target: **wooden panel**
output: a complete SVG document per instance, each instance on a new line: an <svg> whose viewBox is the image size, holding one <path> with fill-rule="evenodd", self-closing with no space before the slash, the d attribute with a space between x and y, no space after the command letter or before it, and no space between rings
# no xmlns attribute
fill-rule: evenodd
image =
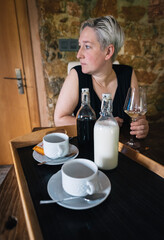
<svg viewBox="0 0 164 240"><path fill-rule="evenodd" d="M10 0L6 1L0 0L0 113L0 126L1 138L4 141L0 141L0 149L1 153L0 164L11 164L12 160L8 142L12 138L31 132L32 128L40 125L37 94L35 80L35 73L33 63L33 57L31 45L31 40L28 22L28 14L26 0ZM28 87L24 87L24 94L18 94L17 80L5 79L3 77L16 78L15 68L21 69L22 77L26 76L26 80L23 80L23 84Z"/></svg>
<svg viewBox="0 0 164 240"><path fill-rule="evenodd" d="M48 112L47 101L45 85L43 72L42 59L40 44L39 28L38 19L38 10L36 4L37 4L35 0L27 0L28 8L28 12L30 24L31 37L33 53L34 62L35 70L36 83L38 92L37 91L39 107L40 121L41 127L47 127L49 126L49 122L48 118L49 118Z"/></svg>
<svg viewBox="0 0 164 240"><path fill-rule="evenodd" d="M15 174L14 167L12 166L4 181L0 187L0 223L1 221L0 228L0 239L3 240L7 239L10 240L18 239L27 240L29 239L24 214L20 197L19 191ZM17 222L16 226L11 229L7 229L5 225L8 220L10 216L16 217L17 221Z"/></svg>
<svg viewBox="0 0 164 240"><path fill-rule="evenodd" d="M131 148L124 144L120 142L119 143L119 152L123 153L125 155L131 159L137 162L153 172L160 176L164 178L164 166L140 153Z"/></svg>
<svg viewBox="0 0 164 240"><path fill-rule="evenodd" d="M52 132L63 130L63 129L67 131L65 132L71 137L77 136L77 133L76 126L72 125L68 126L64 126L52 128L46 128L42 130L30 133L23 136L21 136L10 141L10 143L14 144L14 147L18 148L33 145L38 144L43 139L44 135L45 135Z"/></svg>
<svg viewBox="0 0 164 240"><path fill-rule="evenodd" d="M1 138L4 141L0 141L0 147L1 155L0 164L8 164L12 163L9 147L8 141L12 138L17 136L22 135L31 131L31 125L28 107L28 102L26 92L25 90L25 94L18 94L17 82L16 80L4 79L4 77L16 77L15 68L20 68L23 74L24 70L23 67L21 50L20 45L19 32L17 26L17 16L15 10L15 5L13 0L5 1L0 0L0 5L0 114L0 126Z"/></svg>
<svg viewBox="0 0 164 240"><path fill-rule="evenodd" d="M19 190L22 202L22 204L25 216L28 232L29 236L31 240L36 239L42 240L42 236L35 211L33 205L29 192L27 191L28 187L27 184L21 165L16 149L13 144L11 144L11 148L13 157L13 160L15 165L15 169L17 178Z"/></svg>
<svg viewBox="0 0 164 240"><path fill-rule="evenodd" d="M31 125L32 129L33 128L37 126L40 126L40 121L38 107L38 103L36 87L35 78L35 73L34 66L32 48L31 43L31 39L29 25L28 12L27 5L26 1L18 0L16 0L16 6L18 22L18 27L19 31L21 48L23 61L24 69L26 77L27 93L28 102Z"/></svg>

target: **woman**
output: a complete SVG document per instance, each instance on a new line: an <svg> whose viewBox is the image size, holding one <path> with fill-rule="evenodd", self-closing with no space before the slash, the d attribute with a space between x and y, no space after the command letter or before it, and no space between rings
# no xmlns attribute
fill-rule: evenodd
<svg viewBox="0 0 164 240"><path fill-rule="evenodd" d="M113 101L113 114L121 128L123 122L129 121L129 117L124 113L123 108L124 102L126 97L127 91L130 86L135 87L139 85L133 69L129 66L123 65L116 65L112 64L116 57L118 52L122 46L124 41L124 34L121 28L115 19L111 16L107 16L99 18L91 19L84 22L81 27L79 41L79 50L76 57L80 60L81 66L74 67L70 72L65 81L61 90L56 107L54 115L55 124L56 126L67 125L75 125L76 121L75 116L81 104L81 88L89 88L91 97L91 105L95 111L98 119L99 115L102 97L102 93L111 93ZM136 136L138 138L143 138L147 136L149 128L148 123L144 115L135 122L131 123L131 134Z"/></svg>

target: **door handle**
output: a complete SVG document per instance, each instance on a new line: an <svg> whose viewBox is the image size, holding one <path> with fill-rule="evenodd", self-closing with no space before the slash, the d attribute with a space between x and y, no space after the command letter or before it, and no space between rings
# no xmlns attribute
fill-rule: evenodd
<svg viewBox="0 0 164 240"><path fill-rule="evenodd" d="M18 80L17 81L17 85L19 94L24 94L24 92L23 81L21 80L23 80L21 72L21 69L17 68L15 70L16 74L16 78L10 77L4 77L4 79Z"/></svg>

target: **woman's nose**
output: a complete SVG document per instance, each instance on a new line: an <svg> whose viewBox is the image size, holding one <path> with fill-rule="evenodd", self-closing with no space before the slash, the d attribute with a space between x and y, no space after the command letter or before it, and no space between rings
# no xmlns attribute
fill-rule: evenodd
<svg viewBox="0 0 164 240"><path fill-rule="evenodd" d="M80 59L84 57L83 54L82 47L80 47L77 54L77 58Z"/></svg>

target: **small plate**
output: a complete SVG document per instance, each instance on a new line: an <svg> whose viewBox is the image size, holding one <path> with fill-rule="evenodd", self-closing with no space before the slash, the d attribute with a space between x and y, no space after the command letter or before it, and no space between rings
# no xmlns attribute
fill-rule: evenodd
<svg viewBox="0 0 164 240"><path fill-rule="evenodd" d="M98 178L101 189L100 193L101 192L106 194L105 195L104 198L99 199L92 201L87 201L82 198L78 198L64 201L58 202L56 203L59 205L69 209L78 210L82 210L92 208L100 204L107 198L110 193L111 189L111 185L110 181L106 175L103 172L99 171ZM65 192L62 186L62 183L61 170L60 170L49 179L47 186L47 190L50 197L54 200L66 198L70 196L70 195Z"/></svg>
<svg viewBox="0 0 164 240"><path fill-rule="evenodd" d="M76 153L74 156L64 157L60 158L52 159L49 158L44 155L39 154L39 153L34 150L33 153L33 158L37 161L41 163L45 161L46 161L48 162L44 164L49 165L59 165L64 163L69 160L76 158L79 153L79 151L77 147L75 145L69 144L69 153L67 154ZM38 144L38 146L42 146L42 142Z"/></svg>

